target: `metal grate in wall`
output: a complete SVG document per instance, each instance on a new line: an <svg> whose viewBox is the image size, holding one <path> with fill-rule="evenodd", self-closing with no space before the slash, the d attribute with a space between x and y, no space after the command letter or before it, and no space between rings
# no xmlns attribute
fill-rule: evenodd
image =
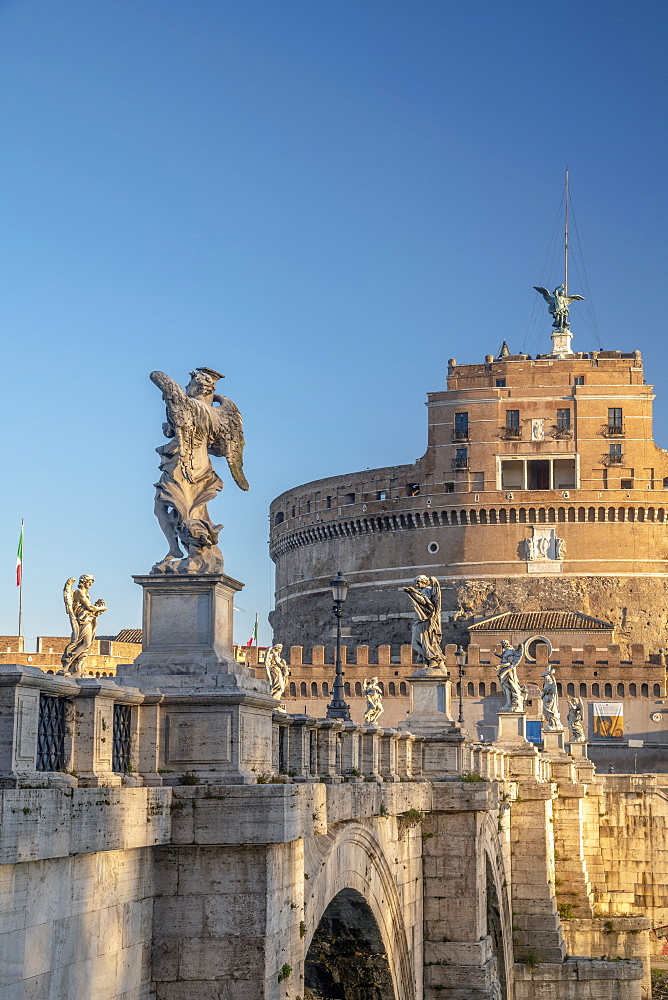
<svg viewBox="0 0 668 1000"><path fill-rule="evenodd" d="M131 732L131 705L114 704L113 731L112 768L114 772L125 772L129 770L130 764Z"/></svg>
<svg viewBox="0 0 668 1000"><path fill-rule="evenodd" d="M64 699L40 693L40 699L38 729L37 765L37 771L47 772L62 770L64 766L65 708L65 703Z"/></svg>

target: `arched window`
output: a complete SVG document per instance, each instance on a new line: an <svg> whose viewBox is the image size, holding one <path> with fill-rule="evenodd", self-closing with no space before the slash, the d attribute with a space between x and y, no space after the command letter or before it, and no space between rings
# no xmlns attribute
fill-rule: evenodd
<svg viewBox="0 0 668 1000"><path fill-rule="evenodd" d="M575 691L574 684L572 683L568 683L567 686L567 695L573 697L575 696Z"/></svg>
<svg viewBox="0 0 668 1000"><path fill-rule="evenodd" d="M626 513L624 508L619 508L618 511L618 521L623 522L626 520Z"/></svg>
<svg viewBox="0 0 668 1000"><path fill-rule="evenodd" d="M323 682L322 687L322 693L323 697L328 697L329 695L329 689L328 684L327 682Z"/></svg>
<svg viewBox="0 0 668 1000"><path fill-rule="evenodd" d="M526 515L526 511L523 507L519 511L519 523L526 523L527 519Z"/></svg>
<svg viewBox="0 0 668 1000"><path fill-rule="evenodd" d="M459 681L457 681L456 688L456 695L459 696L460 692L461 682Z"/></svg>
<svg viewBox="0 0 668 1000"><path fill-rule="evenodd" d="M605 522L605 508L603 507L599 507L598 510L598 521L601 522Z"/></svg>
<svg viewBox="0 0 668 1000"><path fill-rule="evenodd" d="M585 683L581 683L579 689L579 693L580 697L587 697L587 686Z"/></svg>
<svg viewBox="0 0 668 1000"><path fill-rule="evenodd" d="M490 695L496 695L497 693L497 686L495 682L490 683Z"/></svg>
<svg viewBox="0 0 668 1000"><path fill-rule="evenodd" d="M350 682L344 682L344 691L347 696L351 696L351 687Z"/></svg>
<svg viewBox="0 0 668 1000"><path fill-rule="evenodd" d="M395 684L394 682L389 682L388 688L389 694L390 696L394 696L396 695L396 691Z"/></svg>
<svg viewBox="0 0 668 1000"><path fill-rule="evenodd" d="M625 695L625 691L624 684L618 682L617 687L617 696L622 697L626 696Z"/></svg>
<svg viewBox="0 0 668 1000"><path fill-rule="evenodd" d="M318 691L318 686L316 682L312 682L311 685L311 696L314 697L318 697L319 692Z"/></svg>
<svg viewBox="0 0 668 1000"><path fill-rule="evenodd" d="M485 697L486 693L486 687L484 682L480 682L479 685L478 691L479 695L479 697Z"/></svg>
<svg viewBox="0 0 668 1000"><path fill-rule="evenodd" d="M379 686L381 693L381 694L384 698L385 694L385 688L383 682L379 682Z"/></svg>
<svg viewBox="0 0 668 1000"><path fill-rule="evenodd" d="M579 507L578 510L578 522L582 523L585 522L586 518L586 512L584 507Z"/></svg>
<svg viewBox="0 0 668 1000"><path fill-rule="evenodd" d="M658 520L659 522L663 522L665 517L665 512L663 508L660 508L658 512Z"/></svg>
<svg viewBox="0 0 668 1000"><path fill-rule="evenodd" d="M575 513L576 515L575 508L571 507L570 507L568 510L568 522L575 522L576 518Z"/></svg>
<svg viewBox="0 0 668 1000"><path fill-rule="evenodd" d="M477 522L477 514L475 510L471 510L469 513L469 520L470 524L476 524Z"/></svg>
<svg viewBox="0 0 668 1000"><path fill-rule="evenodd" d="M504 508L499 511L499 523L504 524L508 523L507 522L507 512Z"/></svg>
<svg viewBox="0 0 668 1000"><path fill-rule="evenodd" d="M274 520L275 525L278 525L284 522L284 513L280 511L276 513Z"/></svg>
<svg viewBox="0 0 668 1000"><path fill-rule="evenodd" d="M605 697L612 697L612 686L610 683L606 683L605 686L604 690L605 694Z"/></svg>
<svg viewBox="0 0 668 1000"><path fill-rule="evenodd" d="M484 510L480 510L479 517L479 523L482 524L487 524L487 511L483 509Z"/></svg>
<svg viewBox="0 0 668 1000"><path fill-rule="evenodd" d="M614 523L616 520L616 511L614 507L610 507L608 510L608 521Z"/></svg>
<svg viewBox="0 0 668 1000"><path fill-rule="evenodd" d="M530 524L532 524L536 523L536 511L534 508L530 508L528 514L528 520Z"/></svg>
<svg viewBox="0 0 668 1000"><path fill-rule="evenodd" d="M562 685L559 681L557 684L557 689L559 697L562 697Z"/></svg>
<svg viewBox="0 0 668 1000"><path fill-rule="evenodd" d="M290 682L289 687L289 693L291 698L295 698L296 696L296 686L295 682Z"/></svg>
<svg viewBox="0 0 668 1000"><path fill-rule="evenodd" d="M496 524L497 522L497 514L496 510L492 509L489 513L489 523L492 524Z"/></svg>
<svg viewBox="0 0 668 1000"><path fill-rule="evenodd" d="M641 696L643 697L647 697L649 696L649 692L648 685L647 683L643 683L641 686Z"/></svg>
<svg viewBox="0 0 668 1000"><path fill-rule="evenodd" d="M555 510L554 508L549 508L548 513L548 522L551 523L555 523L556 519Z"/></svg>
<svg viewBox="0 0 668 1000"><path fill-rule="evenodd" d="M468 522L467 518L467 514L465 510L461 510L460 513L460 524L467 524Z"/></svg>
<svg viewBox="0 0 668 1000"><path fill-rule="evenodd" d="M638 521L640 522L644 522L645 520L645 509L643 508L639 508L638 511Z"/></svg>
<svg viewBox="0 0 668 1000"><path fill-rule="evenodd" d="M630 683L629 686L629 695L632 697L636 697L637 693L636 683Z"/></svg>
<svg viewBox="0 0 668 1000"><path fill-rule="evenodd" d="M469 682L467 686L467 694L470 698L475 696L475 690L473 682Z"/></svg>
<svg viewBox="0 0 668 1000"><path fill-rule="evenodd" d="M588 521L591 523L595 522L596 519L595 514L595 509L594 507L590 507L589 509L588 507Z"/></svg>
<svg viewBox="0 0 668 1000"><path fill-rule="evenodd" d="M457 512L452 510L451 515L451 524L455 526L458 522L457 516Z"/></svg>
<svg viewBox="0 0 668 1000"><path fill-rule="evenodd" d="M512 525L513 524L517 523L517 513L516 509L512 508L509 512L509 521Z"/></svg>
<svg viewBox="0 0 668 1000"><path fill-rule="evenodd" d="M648 517L648 519L651 523L655 521L655 512L654 508L649 508L647 513Z"/></svg>
<svg viewBox="0 0 668 1000"><path fill-rule="evenodd" d="M636 519L636 515L635 508L629 508L628 513L628 520L633 523Z"/></svg>
<svg viewBox="0 0 668 1000"><path fill-rule="evenodd" d="M363 696L362 695L362 691L361 682L355 682L355 695L359 697Z"/></svg>
<svg viewBox="0 0 668 1000"><path fill-rule="evenodd" d="M546 513L545 509L541 508L538 512L538 519L539 523L545 523L546 521Z"/></svg>
<svg viewBox="0 0 668 1000"><path fill-rule="evenodd" d="M565 522L566 518L566 515L565 508L561 507L558 510L558 520L560 523Z"/></svg>
<svg viewBox="0 0 668 1000"><path fill-rule="evenodd" d="M657 698L661 697L661 692L660 685L657 683L653 685L653 695L656 699Z"/></svg>
<svg viewBox="0 0 668 1000"><path fill-rule="evenodd" d="M401 682L400 685L400 693L403 697L407 695L407 686L405 682Z"/></svg>
<svg viewBox="0 0 668 1000"><path fill-rule="evenodd" d="M600 695L600 691L599 684L597 683L593 683L592 686L592 697L599 697Z"/></svg>
<svg viewBox="0 0 668 1000"><path fill-rule="evenodd" d="M300 687L300 695L306 698L307 694L307 687L306 682L301 682Z"/></svg>

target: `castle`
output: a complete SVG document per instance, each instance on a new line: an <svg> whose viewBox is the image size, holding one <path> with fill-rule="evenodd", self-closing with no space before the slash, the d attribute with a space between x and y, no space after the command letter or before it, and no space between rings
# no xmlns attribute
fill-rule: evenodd
<svg viewBox="0 0 668 1000"><path fill-rule="evenodd" d="M287 646L332 643L330 579L339 568L350 583L344 634L348 643L397 646L408 641L411 609L402 589L419 573L437 577L442 586L444 642L464 643L474 618L510 611L579 611L611 623L621 644L642 643L652 652L661 648L668 621L668 568L665 529L668 507L668 453L652 441L653 386L646 384L640 352L600 351L574 353L553 334L553 354L510 354L507 348L477 364L448 363L446 390L428 394L428 447L416 463L335 476L291 488L271 502L270 554L276 565L276 602L271 618L275 636Z"/></svg>

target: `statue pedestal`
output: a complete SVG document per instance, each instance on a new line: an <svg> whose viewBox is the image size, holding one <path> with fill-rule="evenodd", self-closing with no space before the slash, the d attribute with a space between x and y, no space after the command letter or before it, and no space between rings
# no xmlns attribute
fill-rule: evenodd
<svg viewBox="0 0 668 1000"><path fill-rule="evenodd" d="M233 602L235 594L242 589L243 584L223 574L204 575L139 575L132 577L143 589L143 650L131 666L122 668L124 676L133 677L135 682L140 678L151 678L151 687L183 689L197 687L266 690L265 681L261 689L246 682L255 681L255 672L243 663L235 662L233 646Z"/></svg>
<svg viewBox="0 0 668 1000"><path fill-rule="evenodd" d="M498 725L497 736L495 742L503 744L521 744L528 743L526 736L526 714L523 712L498 712Z"/></svg>
<svg viewBox="0 0 668 1000"><path fill-rule="evenodd" d="M400 723L398 729L407 730L417 735L440 733L457 728L451 716L451 691L452 683L447 674L434 672L429 674L413 675L408 678L410 686L410 707L406 720Z"/></svg>
<svg viewBox="0 0 668 1000"><path fill-rule="evenodd" d="M542 729L543 745L543 752L547 754L560 753L564 753L564 730L548 730Z"/></svg>
<svg viewBox="0 0 668 1000"><path fill-rule="evenodd" d="M587 754L587 744L585 741L579 742L572 741L568 743L568 751L575 760L579 760L588 759Z"/></svg>
<svg viewBox="0 0 668 1000"><path fill-rule="evenodd" d="M223 574L202 575L135 576L134 581L143 587L143 651L131 665L120 667L118 682L131 684L145 691L158 689L164 696L161 702L157 753L160 769L166 773L163 784L178 784L186 773L203 783L252 783L272 770L272 716L277 706L264 676L256 678L254 668L235 661L233 647L233 598L243 585Z"/></svg>

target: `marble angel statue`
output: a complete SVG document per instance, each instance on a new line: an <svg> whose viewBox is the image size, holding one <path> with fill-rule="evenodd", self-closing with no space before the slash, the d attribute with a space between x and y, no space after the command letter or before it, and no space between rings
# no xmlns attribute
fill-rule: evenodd
<svg viewBox="0 0 668 1000"><path fill-rule="evenodd" d="M415 620L412 627L412 647L418 655L419 661L426 664L430 668L441 670L445 668L445 659L441 644L442 638L441 607L441 591L439 581L434 577L421 575L415 578L414 586L403 588L413 603L415 614Z"/></svg>
<svg viewBox="0 0 668 1000"><path fill-rule="evenodd" d="M383 712L382 697L382 693L377 675L370 679L364 678L362 689L367 701L367 705L364 717L364 723L368 726L376 726L378 719Z"/></svg>
<svg viewBox="0 0 668 1000"><path fill-rule="evenodd" d="M584 707L582 698L578 697L568 699L569 708L567 719L570 732L570 743L580 743L585 742L584 723Z"/></svg>
<svg viewBox="0 0 668 1000"><path fill-rule="evenodd" d="M212 523L206 506L224 486L213 467L209 456L225 457L235 482L243 491L249 488L242 469L243 447L242 418L235 404L227 397L214 394L216 383L223 376L209 368L195 368L185 390L163 372L152 372L150 378L161 391L166 405L166 419L162 430L169 443L155 449L160 457L161 477L156 485L155 514L169 545L168 554L153 567L151 573L208 574L222 573L224 558L216 542L223 525Z"/></svg>
<svg viewBox="0 0 668 1000"><path fill-rule="evenodd" d="M66 673L77 674L81 673L88 653L94 642L98 616L108 609L103 599L99 599L93 604L89 596L89 591L95 579L91 576L83 574L79 579L78 587L73 590L74 578L69 578L64 585L63 594L64 603L71 624L71 638L64 651L61 660L63 669Z"/></svg>
<svg viewBox="0 0 668 1000"><path fill-rule="evenodd" d="M520 685L517 673L517 668L525 655L524 643L519 643L517 647L512 646L508 640L502 640L502 653L494 653L500 660L497 673L502 692L505 697L505 702L500 711L505 712L523 712L524 708L525 690Z"/></svg>
<svg viewBox="0 0 668 1000"><path fill-rule="evenodd" d="M558 691L555 672L553 666L549 666L547 670L541 675L544 679L543 689L541 694L542 702L543 728L552 731L563 731L563 726L559 714Z"/></svg>
<svg viewBox="0 0 668 1000"><path fill-rule="evenodd" d="M265 657L265 666L267 678L271 688L271 695L279 704L283 697L287 683L287 679L290 673L290 669L285 659L281 656L283 645L279 643L271 646L267 649Z"/></svg>

